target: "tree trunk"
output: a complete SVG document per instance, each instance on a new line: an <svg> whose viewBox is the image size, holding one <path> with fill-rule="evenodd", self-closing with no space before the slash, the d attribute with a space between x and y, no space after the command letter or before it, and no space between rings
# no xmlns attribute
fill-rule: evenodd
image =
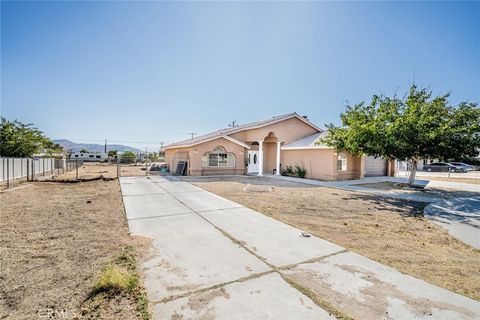
<svg viewBox="0 0 480 320"><path fill-rule="evenodd" d="M411 162L411 168L410 175L408 181L408 185L411 187L413 187L417 170L417 166L418 162L416 159L412 159Z"/></svg>

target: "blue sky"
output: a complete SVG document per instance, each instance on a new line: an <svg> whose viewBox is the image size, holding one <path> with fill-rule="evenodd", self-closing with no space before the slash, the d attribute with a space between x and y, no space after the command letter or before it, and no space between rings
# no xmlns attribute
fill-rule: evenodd
<svg viewBox="0 0 480 320"><path fill-rule="evenodd" d="M344 108L344 102L357 103L379 93L405 92L412 81L430 88L435 93L451 92L451 102L480 101L480 2L470 2L165 2L1 2L1 116L34 123L51 138L65 138L80 142L99 143L106 138L110 141L155 149L160 141L171 142L188 137L187 132L203 133L225 127L233 120L242 123L265 119L277 115L296 111L321 126L329 122L339 123L339 114Z"/></svg>

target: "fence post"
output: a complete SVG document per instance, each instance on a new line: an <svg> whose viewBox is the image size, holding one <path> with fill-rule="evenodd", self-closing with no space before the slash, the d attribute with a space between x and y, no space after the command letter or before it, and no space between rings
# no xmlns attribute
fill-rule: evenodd
<svg viewBox="0 0 480 320"><path fill-rule="evenodd" d="M76 178L78 181L79 176L78 178L78 158L76 161Z"/></svg>
<svg viewBox="0 0 480 320"><path fill-rule="evenodd" d="M117 158L117 178L121 177L120 176L120 158Z"/></svg>
<svg viewBox="0 0 480 320"><path fill-rule="evenodd" d="M5 158L7 159L7 167L6 165L7 169L7 189L8 189L10 185L9 182L9 158Z"/></svg>
<svg viewBox="0 0 480 320"><path fill-rule="evenodd" d="M15 179L15 158L13 158L12 161L12 181L16 180Z"/></svg>

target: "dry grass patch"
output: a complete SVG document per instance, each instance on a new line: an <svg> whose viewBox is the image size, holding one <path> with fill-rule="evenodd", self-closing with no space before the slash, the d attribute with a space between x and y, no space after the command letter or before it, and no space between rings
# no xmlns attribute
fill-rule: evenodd
<svg viewBox="0 0 480 320"><path fill-rule="evenodd" d="M475 179L471 178L450 178L432 177L423 177L419 179L425 178L423 179L442 181L455 182L471 184L480 184L480 178Z"/></svg>
<svg viewBox="0 0 480 320"><path fill-rule="evenodd" d="M387 181L380 182L356 184L356 186L366 188L392 192L409 194L425 196L433 198L443 199L447 199L463 197L473 197L478 196L478 193L466 191L448 190L449 189L431 188L411 187L407 185L409 184Z"/></svg>
<svg viewBox="0 0 480 320"><path fill-rule="evenodd" d="M141 284L139 272L137 269L136 254L134 247L128 244L116 259L106 266L95 283L90 294L82 305L82 315L97 318L104 318L104 314L106 310L110 311L112 308L111 304L117 300L122 298L135 301L135 307L138 319L146 320L150 319L150 314L148 308L148 301L145 290ZM130 305L127 309L132 309Z"/></svg>
<svg viewBox="0 0 480 320"><path fill-rule="evenodd" d="M245 183L223 181L219 182L197 182L195 185L313 234L403 272L480 301L480 268L478 263L480 259L480 251L458 241L443 230L422 217L425 204L414 202L380 197L372 195L327 188L275 187L275 180L265 179L261 182L271 181L273 192L245 192Z"/></svg>

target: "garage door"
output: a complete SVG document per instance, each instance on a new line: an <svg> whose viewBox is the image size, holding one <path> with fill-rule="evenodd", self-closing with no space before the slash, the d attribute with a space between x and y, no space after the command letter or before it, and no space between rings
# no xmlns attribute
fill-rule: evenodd
<svg viewBox="0 0 480 320"><path fill-rule="evenodd" d="M365 175L366 177L379 176L385 176L387 171L387 161L381 158L367 157L365 157Z"/></svg>

